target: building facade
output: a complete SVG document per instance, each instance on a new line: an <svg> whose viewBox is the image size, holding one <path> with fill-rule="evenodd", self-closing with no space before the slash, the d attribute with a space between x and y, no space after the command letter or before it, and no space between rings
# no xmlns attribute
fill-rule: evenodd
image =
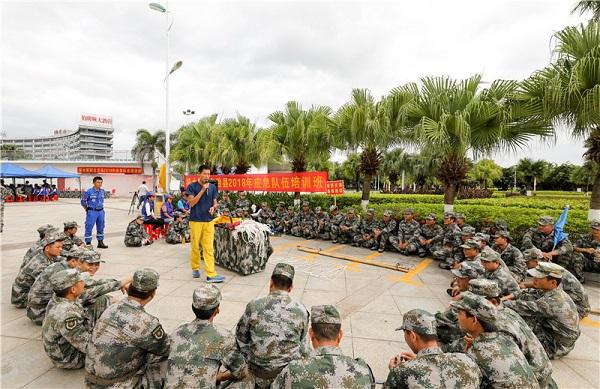
<svg viewBox="0 0 600 389"><path fill-rule="evenodd" d="M73 131L65 130L55 130L53 135L48 137L26 138L4 138L2 144L13 145L22 150L26 159L37 160L110 160L113 156L113 126L112 117L89 114L81 114L78 129Z"/></svg>

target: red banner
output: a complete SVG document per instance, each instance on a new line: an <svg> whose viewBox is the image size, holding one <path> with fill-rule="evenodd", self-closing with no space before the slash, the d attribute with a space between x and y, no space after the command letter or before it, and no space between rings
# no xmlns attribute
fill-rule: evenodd
<svg viewBox="0 0 600 389"><path fill-rule="evenodd" d="M112 173L121 174L143 174L143 169L140 167L102 167L86 166L84 167L77 167L77 173L82 174L108 174Z"/></svg>
<svg viewBox="0 0 600 389"><path fill-rule="evenodd" d="M281 192L326 192L326 185L328 176L327 172L304 172L302 173L287 173L265 174L231 175L211 175L210 179L218 181L218 187L220 191L248 191ZM185 175L184 181L186 188L190 183L199 179L199 175Z"/></svg>
<svg viewBox="0 0 600 389"><path fill-rule="evenodd" d="M344 193L344 181L342 180L338 180L336 181L327 181L327 195L343 195Z"/></svg>

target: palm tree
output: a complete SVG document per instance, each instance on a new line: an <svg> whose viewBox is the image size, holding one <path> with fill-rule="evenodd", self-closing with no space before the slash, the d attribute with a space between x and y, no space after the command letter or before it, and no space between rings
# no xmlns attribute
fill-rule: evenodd
<svg viewBox="0 0 600 389"><path fill-rule="evenodd" d="M186 166L186 173L192 165L195 168L202 164L207 164L213 166L211 162L216 155L215 144L218 144L213 137L217 127L217 113L203 118L195 122L183 127L178 133L177 142L171 152L171 160L180 162Z"/></svg>
<svg viewBox="0 0 600 389"><path fill-rule="evenodd" d="M491 159L483 159L474 164L471 170L468 175L472 179L479 182L484 189L487 189L489 185L502 176L502 168L498 165Z"/></svg>
<svg viewBox="0 0 600 389"><path fill-rule="evenodd" d="M333 140L332 135L333 122L331 120L331 108L324 106L313 106L307 111L303 110L299 102L291 101L286 104L284 111L277 111L270 114L267 118L273 123L271 127L259 132L259 143L273 151L273 155L278 155L290 163L293 172L304 172L309 163L329 159L332 149ZM300 192L296 192L296 198L299 199Z"/></svg>
<svg viewBox="0 0 600 389"><path fill-rule="evenodd" d="M421 80L420 91L415 84L410 84L392 91L392 95L409 91L417 91L405 115L405 124L399 129L400 136L405 142L422 148L422 154L439 161L437 176L444 186L444 211L452 210L460 184L465 178L469 168L468 153L476 158L500 150L514 150L525 145L534 136L548 137L554 134L551 127L530 114L529 107L509 99L517 90L518 84L514 81L496 80L486 89L481 89L481 74L457 82L447 77L428 77Z"/></svg>
<svg viewBox="0 0 600 389"><path fill-rule="evenodd" d="M548 162L541 160L534 161L529 158L524 158L519 161L516 168L519 175L524 179L530 189L532 187L535 192L538 182L543 180L548 173L550 167ZM533 186L529 185L533 182Z"/></svg>
<svg viewBox="0 0 600 389"><path fill-rule="evenodd" d="M388 177L391 187L396 187L398 179L406 172L407 168L407 163L408 155L401 149L397 149L385 152L383 155L381 167L382 173Z"/></svg>
<svg viewBox="0 0 600 389"><path fill-rule="evenodd" d="M221 165L222 170L224 166L235 166L235 174L246 174L252 165L259 165L268 162L271 158L271 154L268 149L259 145L259 137L256 125L244 116L239 115L234 119L225 119L218 128L213 139L217 143L215 146L218 151L215 162Z"/></svg>
<svg viewBox="0 0 600 389"><path fill-rule="evenodd" d="M350 102L343 105L336 114L336 120L338 128L337 139L338 145L342 145L351 150L361 150L361 156L360 167L363 178L362 199L361 204L364 209L369 202L372 178L376 176L382 161L382 156L384 151L398 142L398 138L394 136L393 129L402 121L402 111L412 96L408 94L398 94L389 98L383 98L377 103L368 89L353 89Z"/></svg>
<svg viewBox="0 0 600 389"><path fill-rule="evenodd" d="M361 171L360 168L360 154L353 153L348 155L346 160L341 163L340 169L340 173L341 179L353 183L357 192L359 190L360 176Z"/></svg>
<svg viewBox="0 0 600 389"><path fill-rule="evenodd" d="M156 159L157 152L165 156L165 145L166 139L165 132L161 130L157 130L154 134L145 129L138 129L136 133L136 142L131 150L132 154L140 163L143 169L145 161L151 161L153 184L155 189L157 182L156 177L156 170L158 166Z"/></svg>
<svg viewBox="0 0 600 389"><path fill-rule="evenodd" d="M536 72L522 83L522 98L528 100L530 107L550 121L570 128L573 136L579 139L588 139L585 143L587 150L583 156L589 161L600 163L600 22L592 21L586 25L582 24L576 27L568 27L554 34L555 42L555 59L549 66ZM600 171L593 186L588 217L591 220L600 220Z"/></svg>
<svg viewBox="0 0 600 389"><path fill-rule="evenodd" d="M600 1L596 0L579 0L576 5L571 12L572 14L577 12L581 15L591 11L592 15L591 20L600 21Z"/></svg>

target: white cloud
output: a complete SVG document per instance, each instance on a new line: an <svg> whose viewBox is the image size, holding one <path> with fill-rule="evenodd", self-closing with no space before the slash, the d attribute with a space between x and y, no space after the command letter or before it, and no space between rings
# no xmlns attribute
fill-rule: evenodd
<svg viewBox="0 0 600 389"><path fill-rule="evenodd" d="M189 108L196 111L196 117L213 113L232 115L238 112L266 126L268 114L283 107L287 100L299 100L303 105L326 104L335 109L346 101L353 87L369 87L377 97L402 84L429 75L467 76L483 71L485 81L500 78L520 79L548 63L550 56L550 37L553 32L584 19L569 14L572 4L564 1L512 1L494 2L468 1L379 2L367 1L345 2L196 2L171 0L170 6L175 19L171 34L171 63L182 59L185 65L171 77L171 128L175 129L190 119L180 113ZM47 135L54 128L74 128L81 112L113 115L115 125L115 149L131 148L136 128L164 128L164 15L151 11L145 1L105 2L10 1L2 3L2 91L3 129L9 135ZM498 162L509 165L524 154L559 162L568 161L581 163L581 141L559 136L555 147L534 145L520 155L497 155Z"/></svg>

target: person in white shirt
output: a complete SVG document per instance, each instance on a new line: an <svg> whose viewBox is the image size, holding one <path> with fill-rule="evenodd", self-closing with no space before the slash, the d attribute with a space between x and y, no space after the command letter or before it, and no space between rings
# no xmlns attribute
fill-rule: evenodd
<svg viewBox="0 0 600 389"><path fill-rule="evenodd" d="M142 181L142 184L138 187L137 192L139 201L138 206L139 207L144 201L149 190L149 189L146 185L146 181Z"/></svg>

